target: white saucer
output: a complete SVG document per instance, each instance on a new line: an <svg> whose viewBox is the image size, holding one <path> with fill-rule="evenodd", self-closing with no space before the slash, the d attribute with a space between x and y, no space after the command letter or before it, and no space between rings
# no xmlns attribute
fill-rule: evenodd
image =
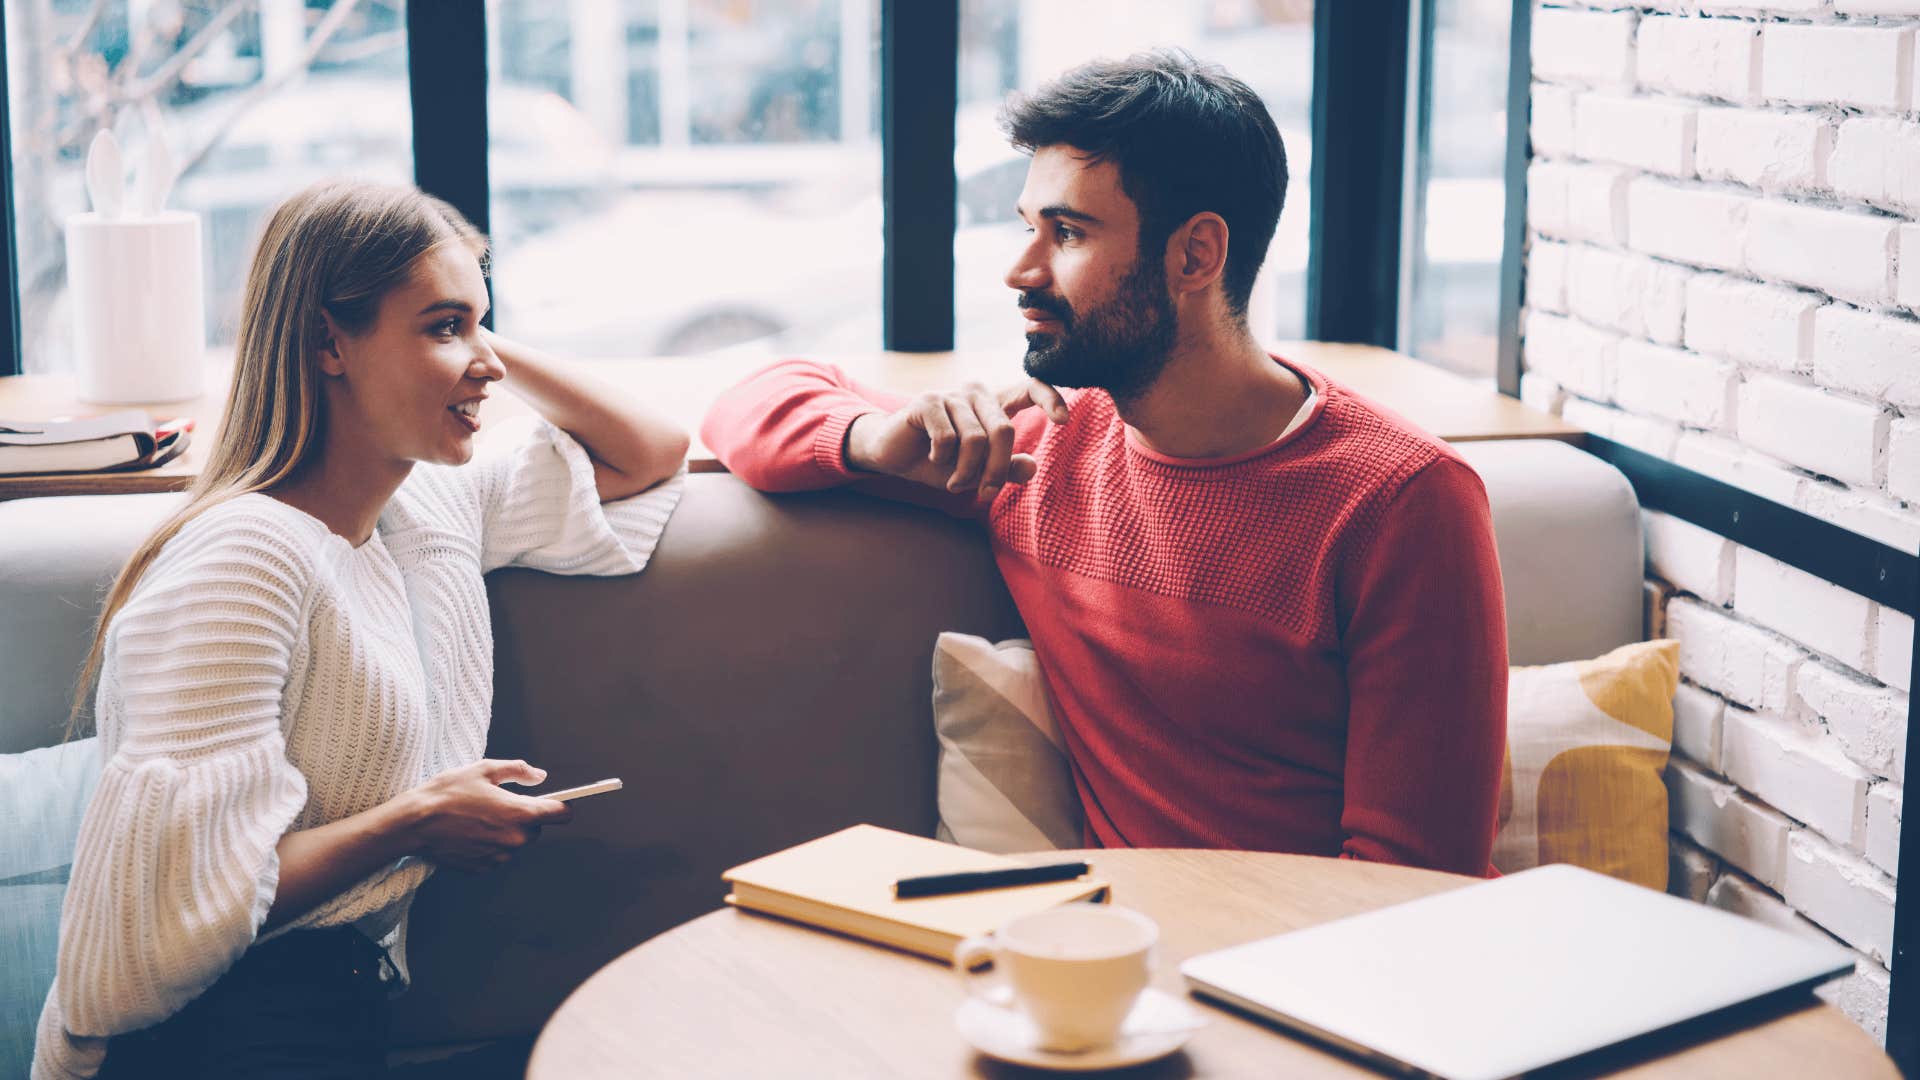
<svg viewBox="0 0 1920 1080"><path fill-rule="evenodd" d="M955 1023L962 1036L977 1050L990 1057L1016 1064L1065 1071L1088 1071L1124 1067L1152 1061L1180 1049L1205 1021L1185 1000L1153 988L1145 989L1124 1023L1120 1038L1110 1045L1078 1053L1062 1053L1037 1048L1037 1034L1030 1019L1015 1008L998 1005L979 997L969 997L956 1012Z"/></svg>

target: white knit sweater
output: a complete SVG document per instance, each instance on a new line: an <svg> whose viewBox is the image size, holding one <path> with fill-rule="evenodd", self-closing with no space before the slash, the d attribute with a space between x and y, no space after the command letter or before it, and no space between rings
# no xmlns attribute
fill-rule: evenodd
<svg viewBox="0 0 1920 1080"><path fill-rule="evenodd" d="M589 458L573 439L544 421L527 430L498 431L463 468L417 465L386 507L371 538L356 549L313 517L263 494L244 495L205 511L165 545L109 628L96 706L104 770L81 827L61 923L57 975L38 1026L33 1078L91 1077L104 1061L106 1037L159 1023L206 989L254 943L277 888L279 838L365 811L440 773L482 758L492 703L493 645L483 573L512 564L563 574L631 574L643 569L684 487L684 474L630 500L599 504ZM410 857L382 869L300 919L273 931L354 924L374 939L396 944L409 902L431 866Z"/></svg>

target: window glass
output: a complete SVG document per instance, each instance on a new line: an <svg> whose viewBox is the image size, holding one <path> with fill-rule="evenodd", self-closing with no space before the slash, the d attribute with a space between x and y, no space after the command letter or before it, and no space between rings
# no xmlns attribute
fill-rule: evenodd
<svg viewBox="0 0 1920 1080"><path fill-rule="evenodd" d="M1022 324L1004 277L1025 236L1013 207L1024 181L1026 159L1007 145L995 122L996 109L1009 90L1032 90L1064 71L1096 57L1118 57L1156 46L1177 46L1224 67L1261 95L1280 130L1287 154L1290 179L1283 212L1252 300L1250 318L1262 339L1298 338L1304 335L1313 49L1313 0L963 0L956 148L959 212L955 246L957 348L1025 350Z"/></svg>
<svg viewBox="0 0 1920 1080"><path fill-rule="evenodd" d="M1427 60L1431 96L1425 138L1423 219L1415 225L1406 327L1405 348L1419 358L1471 376L1492 378L1496 369L1500 263L1503 238L1506 102L1511 4L1505 0L1427 0L1433 4L1433 44Z"/></svg>
<svg viewBox="0 0 1920 1080"><path fill-rule="evenodd" d="M131 176L138 177L151 139L163 139L179 176L166 205L200 214L209 345L231 346L246 270L265 212L303 185L333 174L408 182L412 170L404 11L401 0L330 3L319 0L261 0L257 5L218 0L45 0L4 4L13 146L11 160L25 371L61 371L71 368L72 316L67 298L63 221L89 208L82 164L96 131L114 129Z"/></svg>
<svg viewBox="0 0 1920 1080"><path fill-rule="evenodd" d="M582 357L879 349L882 237L878 127L878 0L489 0L490 140L497 328L545 349Z"/></svg>

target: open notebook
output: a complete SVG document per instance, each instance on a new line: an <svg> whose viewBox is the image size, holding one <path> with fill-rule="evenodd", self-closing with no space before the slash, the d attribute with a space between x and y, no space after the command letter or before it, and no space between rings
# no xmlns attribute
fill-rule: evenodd
<svg viewBox="0 0 1920 1080"><path fill-rule="evenodd" d="M799 921L949 962L960 940L988 932L1021 915L1077 900L1107 901L1111 889L1092 875L1067 882L1022 885L935 897L896 900L892 885L902 877L1024 866L1020 859L981 852L871 825L858 825L733 868L722 876L733 888L726 902L740 908Z"/></svg>

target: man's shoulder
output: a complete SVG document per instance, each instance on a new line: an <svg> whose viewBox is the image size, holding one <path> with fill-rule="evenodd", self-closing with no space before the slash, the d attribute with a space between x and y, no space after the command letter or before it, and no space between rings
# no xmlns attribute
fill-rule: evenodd
<svg viewBox="0 0 1920 1080"><path fill-rule="evenodd" d="M1471 473L1463 458L1444 441L1390 409L1334 381L1326 380L1323 392L1327 395L1318 424L1320 431L1307 452L1316 468L1328 470L1347 482L1355 493L1390 499L1408 482L1437 465L1445 466L1439 471L1451 473L1454 465Z"/></svg>

